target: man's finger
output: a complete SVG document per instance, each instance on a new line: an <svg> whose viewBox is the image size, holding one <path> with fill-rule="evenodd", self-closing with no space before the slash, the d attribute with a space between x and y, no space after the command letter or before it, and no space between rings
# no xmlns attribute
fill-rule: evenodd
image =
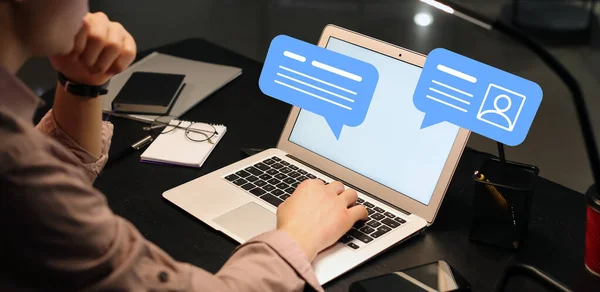
<svg viewBox="0 0 600 292"><path fill-rule="evenodd" d="M73 50L69 53L69 57L73 59L74 60L78 60L80 56L85 49L87 41L88 35L89 26L85 21L83 26L80 30L75 37Z"/></svg>
<svg viewBox="0 0 600 292"><path fill-rule="evenodd" d="M86 46L80 57L80 61L86 66L91 69L97 61L100 55L104 48L104 43L108 35L108 22L102 19L88 18L90 28L88 34Z"/></svg>
<svg viewBox="0 0 600 292"><path fill-rule="evenodd" d="M121 26L116 24L110 24L108 32L107 37L104 43L104 48L99 56L97 61L94 65L92 69L93 73L103 73L107 71L119 57L123 47L124 36L123 35L123 30Z"/></svg>
<svg viewBox="0 0 600 292"><path fill-rule="evenodd" d="M109 73L116 74L120 73L126 69L134 61L137 51L136 43L132 36L128 33L126 31L123 37L123 45L119 56L117 60L113 63L111 69L110 67Z"/></svg>
<svg viewBox="0 0 600 292"><path fill-rule="evenodd" d="M353 222L355 222L361 220L367 220L368 218L368 213L366 209L363 205L357 205L348 209L349 214Z"/></svg>
<svg viewBox="0 0 600 292"><path fill-rule="evenodd" d="M329 183L326 187L326 189L328 189L338 195L345 191L345 187L344 186L341 182L337 181L336 181Z"/></svg>
<svg viewBox="0 0 600 292"><path fill-rule="evenodd" d="M351 189L346 189L348 190L343 191L339 196L343 198L346 203L347 206L350 207L354 205L356 203L358 196L356 191Z"/></svg>

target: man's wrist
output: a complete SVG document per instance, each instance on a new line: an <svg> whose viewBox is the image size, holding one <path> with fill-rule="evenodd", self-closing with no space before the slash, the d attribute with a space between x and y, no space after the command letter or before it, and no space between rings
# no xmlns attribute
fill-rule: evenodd
<svg viewBox="0 0 600 292"><path fill-rule="evenodd" d="M284 228L279 228L279 230L284 232L290 236L298 245L304 252L309 262L311 262L315 259L318 252L314 246L314 245L309 243L306 236L301 236L289 228L283 227Z"/></svg>

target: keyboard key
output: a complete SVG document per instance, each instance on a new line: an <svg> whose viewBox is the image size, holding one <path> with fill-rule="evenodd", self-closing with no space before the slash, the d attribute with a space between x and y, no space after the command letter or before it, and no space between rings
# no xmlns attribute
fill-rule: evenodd
<svg viewBox="0 0 600 292"><path fill-rule="evenodd" d="M282 181L288 184L292 184L296 182L296 180L292 178L287 177L289 178L287 178Z"/></svg>
<svg viewBox="0 0 600 292"><path fill-rule="evenodd" d="M266 174L263 174L259 176L259 178L266 181L272 178L270 175Z"/></svg>
<svg viewBox="0 0 600 292"><path fill-rule="evenodd" d="M269 166L262 163L257 163L259 164L255 164L254 167L255 167L261 170L261 171L265 171L269 169L270 168Z"/></svg>
<svg viewBox="0 0 600 292"><path fill-rule="evenodd" d="M270 169L266 171L266 173L273 176L278 174L279 172L277 170L273 169Z"/></svg>
<svg viewBox="0 0 600 292"><path fill-rule="evenodd" d="M286 194L279 197L279 198L285 201L285 200L289 198L291 196L288 194Z"/></svg>
<svg viewBox="0 0 600 292"><path fill-rule="evenodd" d="M278 163L274 163L276 164L272 164L271 167L275 169L279 169L284 167L284 166Z"/></svg>
<svg viewBox="0 0 600 292"><path fill-rule="evenodd" d="M379 213L375 213L371 216L370 217L376 220L380 220L385 218L387 219L389 218L387 218L381 214Z"/></svg>
<svg viewBox="0 0 600 292"><path fill-rule="evenodd" d="M358 229L364 226L365 226L365 225L367 222L368 221L360 220L356 222L353 226L353 227Z"/></svg>
<svg viewBox="0 0 600 292"><path fill-rule="evenodd" d="M272 160L278 162L282 160L278 157L275 156L271 158Z"/></svg>
<svg viewBox="0 0 600 292"><path fill-rule="evenodd" d="M274 176L276 179L283 180L287 178L288 177L284 174L280 173Z"/></svg>
<svg viewBox="0 0 600 292"><path fill-rule="evenodd" d="M282 161L279 163L285 166L290 166L290 163L286 161Z"/></svg>
<svg viewBox="0 0 600 292"><path fill-rule="evenodd" d="M298 182L294 182L296 183L291 184L292 187L297 188L298 187L300 183Z"/></svg>
<svg viewBox="0 0 600 292"><path fill-rule="evenodd" d="M270 192L276 189L273 185L266 185L262 187L265 191Z"/></svg>
<svg viewBox="0 0 600 292"><path fill-rule="evenodd" d="M371 208L375 207L372 203L368 202L364 202L363 206L364 205L366 207Z"/></svg>
<svg viewBox="0 0 600 292"><path fill-rule="evenodd" d="M391 219L387 218L383 219L385 220L381 220L381 222L389 226L390 227L395 228L401 225L397 222Z"/></svg>
<svg viewBox="0 0 600 292"><path fill-rule="evenodd" d="M302 182L308 179L306 176L302 176L295 178L300 182Z"/></svg>
<svg viewBox="0 0 600 292"><path fill-rule="evenodd" d="M357 239L365 243L368 243L372 241L373 239L369 236L362 233L355 229L351 229L348 233L348 234Z"/></svg>
<svg viewBox="0 0 600 292"><path fill-rule="evenodd" d="M385 211L385 210L379 207L375 207L374 210L380 213L384 213Z"/></svg>
<svg viewBox="0 0 600 292"><path fill-rule="evenodd" d="M361 204L364 203L364 200L360 198L357 198L357 203Z"/></svg>
<svg viewBox="0 0 600 292"><path fill-rule="evenodd" d="M271 204L277 207L284 201L272 195L268 194L265 195L260 198Z"/></svg>
<svg viewBox="0 0 600 292"><path fill-rule="evenodd" d="M285 192L279 189L274 189L276 190L271 191L271 194L275 196L280 196L284 194L285 194Z"/></svg>
<svg viewBox="0 0 600 292"><path fill-rule="evenodd" d="M266 194L266 191L260 188L255 188L249 191L249 192L253 194L254 195L258 196L262 196L262 195Z"/></svg>
<svg viewBox="0 0 600 292"><path fill-rule="evenodd" d="M376 230L368 226L365 226L359 229L362 233L369 234L375 231Z"/></svg>
<svg viewBox="0 0 600 292"><path fill-rule="evenodd" d="M257 176L262 174L263 172L263 171L256 168L252 166L248 167L244 170L252 174Z"/></svg>
<svg viewBox="0 0 600 292"><path fill-rule="evenodd" d="M355 249L355 250L359 248L359 246L351 242L346 245L353 249Z"/></svg>
<svg viewBox="0 0 600 292"><path fill-rule="evenodd" d="M391 228L385 225L380 226L382 227L377 228L378 231L388 232L392 230Z"/></svg>
<svg viewBox="0 0 600 292"><path fill-rule="evenodd" d="M385 213L384 214L384 215L390 218L395 218L395 215L391 214L393 213L387 212Z"/></svg>
<svg viewBox="0 0 600 292"><path fill-rule="evenodd" d="M226 175L225 179L231 182L232 182L240 178L240 177L234 174L231 174L227 176Z"/></svg>
<svg viewBox="0 0 600 292"><path fill-rule="evenodd" d="M263 161L264 164L269 165L274 164L275 162L275 161L271 159L267 159Z"/></svg>
<svg viewBox="0 0 600 292"><path fill-rule="evenodd" d="M292 170L289 168L286 167L279 170L279 171L286 174L291 172Z"/></svg>
<svg viewBox="0 0 600 292"><path fill-rule="evenodd" d="M250 175L250 173L249 173L244 170L241 170L235 173L235 174L243 178L244 178Z"/></svg>
<svg viewBox="0 0 600 292"><path fill-rule="evenodd" d="M275 178L273 178L267 181L269 184L276 185L280 183L281 181Z"/></svg>
<svg viewBox="0 0 600 292"><path fill-rule="evenodd" d="M288 185L284 183L280 183L276 185L276 187L283 190L290 187L288 186L290 185Z"/></svg>
<svg viewBox="0 0 600 292"><path fill-rule="evenodd" d="M388 232L381 231L377 231L371 234L369 235L374 238L378 238L385 234L386 233Z"/></svg>
<svg viewBox="0 0 600 292"><path fill-rule="evenodd" d="M381 225L382 224L378 221L372 220L368 222L367 225L371 226L371 227L375 228Z"/></svg>
<svg viewBox="0 0 600 292"><path fill-rule="evenodd" d="M342 236L338 241L344 244L346 244L352 241L354 239L350 236L345 234L345 235Z"/></svg>
<svg viewBox="0 0 600 292"><path fill-rule="evenodd" d="M306 175L309 174L305 171L301 169L299 169L298 172L303 175Z"/></svg>
<svg viewBox="0 0 600 292"><path fill-rule="evenodd" d="M288 193L288 194L292 194L295 190L295 188L291 187L288 188L284 190L284 191Z"/></svg>
<svg viewBox="0 0 600 292"><path fill-rule="evenodd" d="M246 183L248 184L245 184L241 187L245 190L247 190L247 191L252 189L256 187L256 186L251 183Z"/></svg>
<svg viewBox="0 0 600 292"><path fill-rule="evenodd" d="M294 172L289 173L288 176L293 177L291 178L296 178L300 176L300 173L294 171Z"/></svg>
<svg viewBox="0 0 600 292"><path fill-rule="evenodd" d="M246 184L248 181L242 178L240 178L232 182L236 185L239 186Z"/></svg>
<svg viewBox="0 0 600 292"><path fill-rule="evenodd" d="M366 208L369 215L370 216L376 213L375 212L373 209L367 208Z"/></svg>
<svg viewBox="0 0 600 292"><path fill-rule="evenodd" d="M394 220L402 224L406 223L407 222L403 219L399 217L396 217Z"/></svg>
<svg viewBox="0 0 600 292"><path fill-rule="evenodd" d="M265 186L267 183L267 182L261 180L257 180L259 181L254 182L255 185L259 187Z"/></svg>
<svg viewBox="0 0 600 292"><path fill-rule="evenodd" d="M257 181L259 178L255 176L250 176L245 179L251 182Z"/></svg>
<svg viewBox="0 0 600 292"><path fill-rule="evenodd" d="M298 170L299 168L298 167L294 165L290 165L289 168L293 170Z"/></svg>
<svg viewBox="0 0 600 292"><path fill-rule="evenodd" d="M307 174L303 173L304 174L309 178L312 179L316 179L317 177L315 175L306 173ZM298 171L301 173L303 172Z"/></svg>

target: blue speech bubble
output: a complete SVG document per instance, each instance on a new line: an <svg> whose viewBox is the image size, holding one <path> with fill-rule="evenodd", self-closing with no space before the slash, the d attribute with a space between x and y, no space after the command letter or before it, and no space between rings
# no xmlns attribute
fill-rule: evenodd
<svg viewBox="0 0 600 292"><path fill-rule="evenodd" d="M365 118L373 96L379 77L377 69L372 64L283 35L274 38L270 46L259 81L259 87L264 94L304 109L324 117L338 140L344 125L354 127L362 124Z"/></svg>
<svg viewBox="0 0 600 292"><path fill-rule="evenodd" d="M425 114L421 129L446 121L507 145L514 146L521 144L525 139L541 103L543 95L542 90L538 84L482 63L444 49L439 48L432 51L428 56L413 97L414 105Z"/></svg>

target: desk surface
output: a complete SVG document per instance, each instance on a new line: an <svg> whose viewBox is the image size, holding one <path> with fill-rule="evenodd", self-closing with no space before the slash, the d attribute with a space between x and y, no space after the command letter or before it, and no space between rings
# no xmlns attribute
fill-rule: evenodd
<svg viewBox="0 0 600 292"><path fill-rule="evenodd" d="M240 148L267 148L275 146L288 114L290 106L262 94L258 87L261 64L200 39L192 39L156 48L160 52L196 60L234 66L243 68L243 75L188 112L184 119L224 124L228 126L228 132L201 169L139 163L139 153L121 159L105 170L96 181L96 187L105 193L113 211L131 221L144 235L178 260L188 262L215 273L226 261L235 247L235 242L162 199L162 192L241 159ZM486 156L466 151L462 159L434 224L423 234L378 256L326 285L327 291L348 291L349 284L355 281L441 259L446 260L467 278L475 291L492 291L504 268L511 262L530 264L546 272L576 291L599 291L600 280L590 275L585 269L583 262L584 251L585 205L583 195L541 178L537 180L528 238L519 252L504 251L493 247L479 245L469 242L468 235L471 223L473 188L470 178L474 169L480 167ZM115 128L111 152L126 147L144 136L141 123L113 117ZM46 94L47 108L51 103L51 94Z"/></svg>

